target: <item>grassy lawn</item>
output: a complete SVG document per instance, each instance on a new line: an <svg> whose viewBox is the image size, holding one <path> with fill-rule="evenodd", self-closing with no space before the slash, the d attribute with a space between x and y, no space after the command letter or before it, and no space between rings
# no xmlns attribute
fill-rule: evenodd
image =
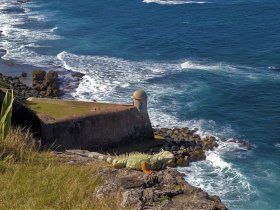
<svg viewBox="0 0 280 210"><path fill-rule="evenodd" d="M86 164L68 164L69 160L56 157L51 151L39 151L39 144L34 140L29 132L18 128L13 128L10 132L8 136L5 140L0 142L0 209L118 209L117 203L112 197L105 201L101 201L93 200L93 194L98 186L103 182L102 177L98 176L97 170L102 167L108 167L106 164L98 161Z"/></svg>
<svg viewBox="0 0 280 210"><path fill-rule="evenodd" d="M125 108L125 106L121 105L111 104L101 103L91 102L71 101L57 100L39 99L35 98L37 99L33 99L30 101L26 101L26 105L32 110L37 113L40 113L45 114L57 120L66 118L73 117L85 114L94 113L100 111L110 110L112 111Z"/></svg>

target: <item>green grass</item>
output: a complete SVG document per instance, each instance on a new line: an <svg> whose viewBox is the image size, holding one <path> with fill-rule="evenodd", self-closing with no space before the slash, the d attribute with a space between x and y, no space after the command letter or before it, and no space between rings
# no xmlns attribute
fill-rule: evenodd
<svg viewBox="0 0 280 210"><path fill-rule="evenodd" d="M51 151L39 151L39 144L33 138L30 132L17 128L10 131L5 141L0 143L0 209L118 209L118 203L115 198L109 198L103 201L93 200L93 195L96 189L104 180L99 176L97 172L101 167L108 167L105 163L97 161L88 164L78 165L79 164L71 165L67 163L69 160L56 157Z"/></svg>
<svg viewBox="0 0 280 210"><path fill-rule="evenodd" d="M40 113L45 114L55 119L60 119L79 116L84 114L93 113L97 111L112 110L114 110L121 106L119 105L115 105L103 103L87 102L72 101L54 100L38 99L34 99L31 101L27 101L26 104L30 109L37 113Z"/></svg>
<svg viewBox="0 0 280 210"><path fill-rule="evenodd" d="M75 116L82 115L80 114L85 114L90 112L90 107L88 106L76 106L70 105L68 106L64 104L56 104L45 102L36 103L31 102L27 102L29 108L30 108L37 113L43 113L55 119L62 119L66 117Z"/></svg>

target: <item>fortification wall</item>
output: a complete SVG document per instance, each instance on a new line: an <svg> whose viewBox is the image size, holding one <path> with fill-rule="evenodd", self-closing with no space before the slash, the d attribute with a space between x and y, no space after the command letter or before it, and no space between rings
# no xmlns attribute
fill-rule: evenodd
<svg viewBox="0 0 280 210"><path fill-rule="evenodd" d="M113 146L117 146L121 144L126 144L130 142L149 140L153 139L153 132L148 114L146 113L141 113L134 107L130 107L125 109L116 111L105 112L97 114L78 117L78 118L55 121L46 118L46 116L38 116L41 120L41 137L44 141L44 143L59 145L59 149L63 149L78 148L92 150Z"/></svg>

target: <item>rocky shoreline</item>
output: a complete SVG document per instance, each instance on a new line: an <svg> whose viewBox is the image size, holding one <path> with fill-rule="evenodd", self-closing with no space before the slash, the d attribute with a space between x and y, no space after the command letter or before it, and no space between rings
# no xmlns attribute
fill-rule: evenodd
<svg viewBox="0 0 280 210"><path fill-rule="evenodd" d="M172 152L174 154L176 161L176 166L188 166L190 162L202 160L206 158L205 152L208 150L212 150L219 145L218 144L217 140L214 136L210 136L202 137L195 133L199 130L197 128L193 129L190 129L187 127L183 128L166 128L154 129L155 137L164 140L165 143L161 149Z"/></svg>
<svg viewBox="0 0 280 210"><path fill-rule="evenodd" d="M184 176L174 169L167 169L157 172L150 176L143 174L142 172L130 170L117 170L107 167L99 171L101 177L105 180L104 184L98 189L95 195L93 195L93 199L104 199L110 196L119 196L121 208L144 209L227 209L220 200L218 196L210 196L201 189L191 186L184 180ZM175 155L174 167L181 166L187 166L191 162L205 159L205 150L213 149L218 145L216 137L210 136L203 138L197 134L198 129L191 129L187 128L154 128L154 132L156 139L163 142L160 147L151 149L147 152L152 154L162 149L170 151ZM0 73L0 84L3 83L14 90L16 98L20 102L29 97L45 97L45 92L39 91L22 83L20 77L15 77L5 76ZM75 156L70 156L65 153L55 153L60 157L68 158L70 164L83 164L88 161L93 161Z"/></svg>
<svg viewBox="0 0 280 210"><path fill-rule="evenodd" d="M62 98L60 97L72 98L73 89L74 90L78 87L82 79L85 74L82 73L64 69L60 67L56 67L53 69L47 69L34 66L26 64L18 64L17 62L9 60L4 60L2 57L8 52L4 49L0 48L0 81L7 83L9 87L14 89L18 96L18 101L23 100L29 97L33 97ZM43 75L43 79L33 74L34 72ZM47 91L50 86L52 90Z"/></svg>
<svg viewBox="0 0 280 210"><path fill-rule="evenodd" d="M40 97L38 98L44 97L44 93L41 92L36 90L31 87L28 86L20 81L20 77L18 77L4 76L1 72L0 75L0 85L1 83L8 86L8 88L10 88L14 90L14 92L15 96L18 101L23 101L30 97Z"/></svg>
<svg viewBox="0 0 280 210"><path fill-rule="evenodd" d="M190 162L202 160L206 158L205 151L213 149L218 146L218 139L213 136L202 137L195 133L199 130L186 128L154 128L155 137L158 141L162 141L162 146L146 151L151 154L155 153L163 149L172 152L175 157L174 168L169 168L160 171L156 171L151 175L147 175L142 172L128 169L117 170L110 167L106 167L99 170L99 175L104 182L97 190L93 196L94 199L101 200L107 199L111 197L118 198L120 206L115 209L136 209L140 210L149 209L159 209L163 210L176 209L190 209L223 210L227 209L218 196L211 196L201 189L190 185L184 178L184 175L178 172L175 167L180 166L187 167ZM74 164L83 165L96 160L66 152L54 153L61 158L67 158L69 164Z"/></svg>
<svg viewBox="0 0 280 210"><path fill-rule="evenodd" d="M227 209L218 196L211 196L201 189L190 185L184 178L184 175L180 173L174 168L169 168L155 172L151 175L147 175L139 171L128 169L122 169L118 170L110 167L102 167L98 172L100 177L103 182L96 191L93 196L93 200L104 200L116 197L119 201L119 206L115 209L130 209L145 210L143 209L160 210L178 209L182 210L189 209L222 210ZM156 135L168 135L166 139L162 139L165 143L163 144L165 149L171 151L175 156L176 161L174 167L179 166L187 166L190 162L205 159L205 151L209 149L213 149L217 144L213 137L200 138L194 133L198 130L190 130L186 128L178 129L180 128L173 129L163 128L155 130ZM68 164L72 164L83 165L91 162L100 161L88 157L76 155L70 152L54 152L57 156L67 160ZM178 133L178 136L190 133L190 138L186 138L178 141L173 140L177 138L170 139L170 133ZM156 152L156 150L149 152L152 153ZM192 139L194 135L196 139ZM181 148L178 147L181 143ZM160 147L159 150L164 148ZM179 160L184 159L185 161Z"/></svg>

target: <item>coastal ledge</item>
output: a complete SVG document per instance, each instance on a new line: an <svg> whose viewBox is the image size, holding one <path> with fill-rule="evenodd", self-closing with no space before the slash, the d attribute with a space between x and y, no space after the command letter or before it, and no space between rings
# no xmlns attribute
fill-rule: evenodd
<svg viewBox="0 0 280 210"><path fill-rule="evenodd" d="M97 189L93 195L93 200L104 201L117 200L118 202L114 209L133 209L142 210L146 209L155 210L191 210L195 209L214 210L225 210L227 209L218 196L211 196L207 193L199 188L190 185L184 180L184 175L173 169L168 169L157 171L152 175L147 175L142 172L128 169L113 169L108 164L99 169L98 173L101 180L103 180L101 185ZM63 152L54 152L59 157L67 160L69 165L83 165L96 162L98 165L100 161L90 158Z"/></svg>

